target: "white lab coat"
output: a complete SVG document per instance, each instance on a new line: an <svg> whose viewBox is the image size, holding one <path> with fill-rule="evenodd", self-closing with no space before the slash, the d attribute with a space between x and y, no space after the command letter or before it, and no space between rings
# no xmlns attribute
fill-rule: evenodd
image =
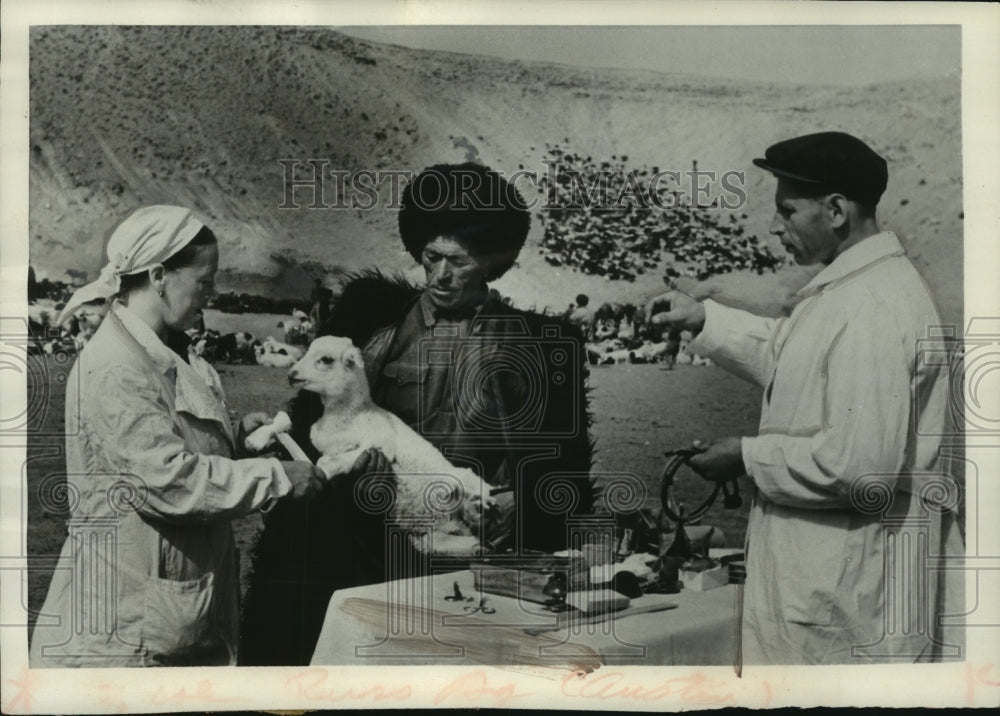
<svg viewBox="0 0 1000 716"><path fill-rule="evenodd" d="M840 255L800 291L801 299L788 318L764 318L706 301L706 324L690 349L765 388L758 436L742 439L743 460L757 491L749 515L743 633L744 663L856 663L864 661L915 661L953 654L959 634L942 635L935 628L938 614L960 612L960 572L940 572L929 567L927 557L965 553L953 510L960 499L955 481L943 474L938 455L942 435L948 428L948 374L938 361L923 361L919 351L940 321L926 288L895 236L888 232L864 239Z"/></svg>

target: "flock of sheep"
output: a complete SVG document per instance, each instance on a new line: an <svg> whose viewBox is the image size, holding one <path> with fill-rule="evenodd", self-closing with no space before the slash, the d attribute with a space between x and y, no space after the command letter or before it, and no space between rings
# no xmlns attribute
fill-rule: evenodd
<svg viewBox="0 0 1000 716"><path fill-rule="evenodd" d="M595 312L592 324L582 327L587 338L586 348L588 361L591 365L615 365L625 363L664 363L667 370L679 364L702 366L711 365L710 359L692 353L686 349L693 337L689 331L672 331L650 324L643 315L643 310L633 304L605 303Z"/></svg>
<svg viewBox="0 0 1000 716"><path fill-rule="evenodd" d="M314 327L304 312L296 309L289 318L277 325L285 331L285 342L269 336L261 340L248 332L235 332L223 334L214 329L192 328L187 332L191 342L189 351L213 363L224 362L228 363L255 364L277 368L289 368L302 358L314 337Z"/></svg>
<svg viewBox="0 0 1000 716"><path fill-rule="evenodd" d="M592 326L588 327L586 349L590 365L613 365L625 363L664 363L668 369L678 364L710 365L710 361L685 350L692 337L686 332L672 336L644 321L641 310L630 304L604 304L595 314ZM248 332L222 332L201 326L187 330L191 352L213 363L256 365L287 369L301 359L315 336L314 326L305 313L297 309L277 326L284 331L284 342L271 336L261 339ZM102 312L96 308L90 310L86 307L62 326L55 325L56 305L43 299L29 306L32 341L31 352L48 354L78 354L102 321Z"/></svg>
<svg viewBox="0 0 1000 716"><path fill-rule="evenodd" d="M314 337L314 327L306 314L297 309L276 327L284 330L284 342L269 336L261 340L247 332L230 332L224 334L214 329L206 329L202 326L190 329L186 332L190 340L189 351L213 363L261 365L278 368L289 368L302 358ZM86 306L61 325L56 324L60 306L51 300L41 299L29 305L30 353L50 355L74 355L80 352L103 321L103 311L98 306Z"/></svg>

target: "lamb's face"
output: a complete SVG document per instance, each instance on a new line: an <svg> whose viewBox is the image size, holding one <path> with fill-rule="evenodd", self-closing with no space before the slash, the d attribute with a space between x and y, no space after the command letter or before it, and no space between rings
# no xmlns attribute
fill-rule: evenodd
<svg viewBox="0 0 1000 716"><path fill-rule="evenodd" d="M322 336L313 341L304 357L292 367L288 375L289 385L316 393L327 398L336 398L359 390L368 391L361 353L348 338L333 336Z"/></svg>

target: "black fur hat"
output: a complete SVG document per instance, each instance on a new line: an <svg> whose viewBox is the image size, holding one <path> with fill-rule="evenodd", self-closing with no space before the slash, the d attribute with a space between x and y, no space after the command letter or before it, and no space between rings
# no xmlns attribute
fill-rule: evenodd
<svg viewBox="0 0 1000 716"><path fill-rule="evenodd" d="M460 240L473 255L488 257L491 268L486 280L491 281L500 277L512 266L525 242L530 226L530 214L522 197L515 187L489 168L479 164L468 162L461 164L442 164L431 166L420 173L404 188L398 221L400 234L407 251L420 263L423 248L436 237L445 236Z"/></svg>

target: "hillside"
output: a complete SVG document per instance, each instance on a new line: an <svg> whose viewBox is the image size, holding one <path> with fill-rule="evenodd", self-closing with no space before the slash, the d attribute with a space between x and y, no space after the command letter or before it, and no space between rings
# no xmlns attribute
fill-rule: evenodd
<svg viewBox="0 0 1000 716"><path fill-rule="evenodd" d="M296 193L300 209L279 209L285 198L281 159L320 159L339 170L419 170L429 164L473 158L510 174L521 166L544 175L545 144L559 144L598 159L625 155L645 165L687 171L696 160L700 170L746 171L746 231L765 236L772 211L773 179L750 163L773 141L821 129L841 129L866 139L890 161L890 184L879 215L884 226L900 233L931 286L947 321L960 321L962 306L962 187L959 82L929 81L846 89L732 82L650 72L603 70L417 50L360 41L325 28L191 27L36 27L31 34L31 259L41 277L92 278L102 263L102 245L113 225L138 204L165 201L190 205L209 217L224 245L220 288L296 297L309 289L312 276L376 264L393 271L413 268L396 237L395 210L309 209L309 191ZM630 284L551 267L540 256L541 222L536 218L519 266L496 285L522 305L563 307L581 290L596 300L636 300L663 287L659 272L649 272ZM711 279L704 290L719 289L744 302L772 312L810 272L790 267L775 275L738 274ZM336 201L333 180L327 182L327 203Z"/></svg>

